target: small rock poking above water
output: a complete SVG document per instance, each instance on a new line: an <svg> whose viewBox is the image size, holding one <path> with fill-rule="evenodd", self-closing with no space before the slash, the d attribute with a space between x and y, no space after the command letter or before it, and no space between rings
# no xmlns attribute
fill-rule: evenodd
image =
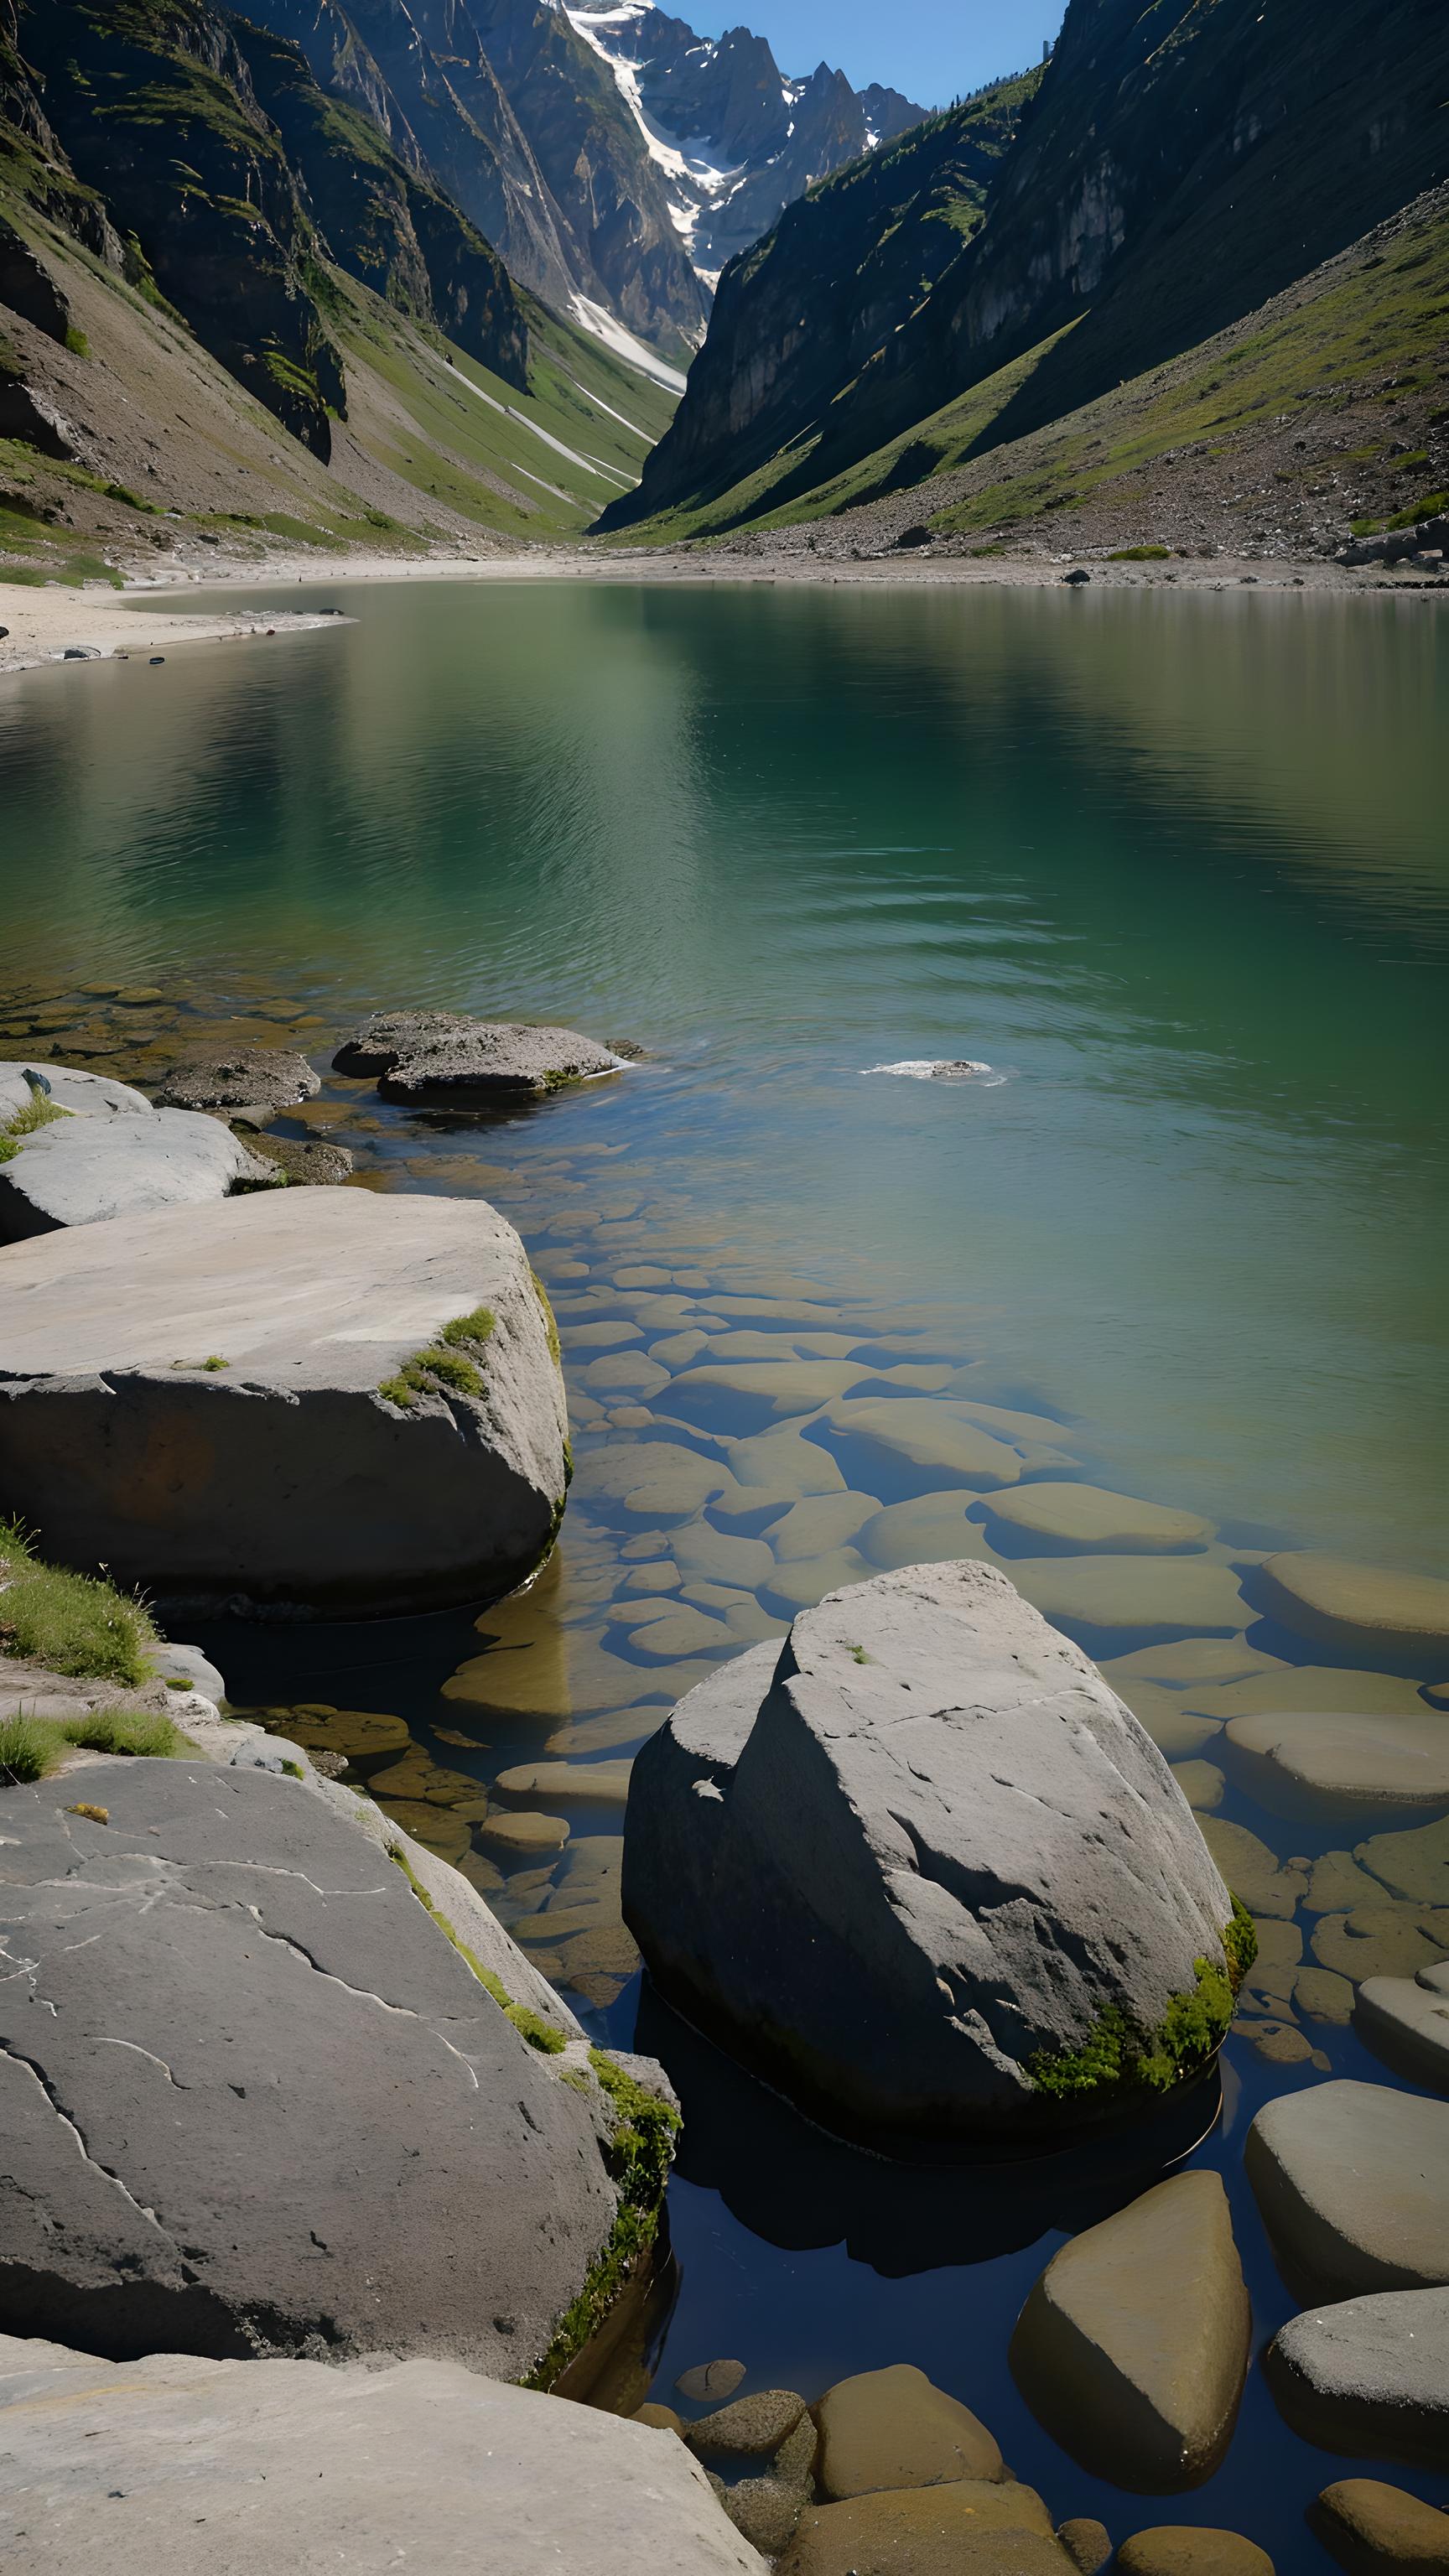
<svg viewBox="0 0 1449 2576"><path fill-rule="evenodd" d="M1160 2525L1139 2531L1123 2543L1116 2562L1122 2576L1276 2576L1272 2560L1256 2543L1230 2530L1200 2526Z"/></svg>
<svg viewBox="0 0 1449 2576"><path fill-rule="evenodd" d="M677 2391L691 2402L720 2404L732 2396L746 2375L746 2366L734 2358L721 2358L706 2364L693 2366L679 2375L674 2384Z"/></svg>
<svg viewBox="0 0 1449 2576"><path fill-rule="evenodd" d="M499 1594L532 1570L551 1542L566 1491L564 1399L544 1305L515 1230L479 1199L291 1189L57 1232L0 1252L0 1408L10 1507L36 1527L45 1553L75 1566L99 1564L174 1601L289 1605L362 1616Z"/></svg>
<svg viewBox="0 0 1449 2576"><path fill-rule="evenodd" d="M1231 2009L1224 1935L1234 1924L1232 1903L1166 1763L1089 1663L991 1568L971 1563L907 1568L836 1592L796 1618L785 1644L756 1647L691 1691L635 1759L625 1838L623 1913L663 1994L828 2126L894 2153L963 2152L984 2138L1060 2135L1143 2106L1210 2063Z"/></svg>
<svg viewBox="0 0 1449 2576"><path fill-rule="evenodd" d="M1449 2106L1381 2086L1346 2079L1271 2099L1252 2122L1245 2149L1245 2166L1281 2268L1300 2295L1330 2300L1379 2291L1419 2289L1449 2285Z"/></svg>
<svg viewBox="0 0 1449 2576"><path fill-rule="evenodd" d="M641 2424L481 2377L446 2360L416 2359L368 2365L273 2359L208 2360L162 2352L122 2366L49 2343L0 2337L0 2491L23 2530L7 2541L7 2576L192 2576L202 2568L303 2576L325 2564L372 2576L405 2563L432 2570L493 2569L511 2576L645 2576L764 2576L763 2563L720 2512L704 2472L682 2444Z"/></svg>
<svg viewBox="0 0 1449 2576"><path fill-rule="evenodd" d="M988 1062L964 1059L946 1060L906 1059L865 1068L866 1073L925 1080L943 1080L976 1077L990 1074L993 1070Z"/></svg>
<svg viewBox="0 0 1449 2576"><path fill-rule="evenodd" d="M1096 2473L1139 2492L1169 2493L1202 2483L1219 2464L1232 2433L1250 2354L1251 2313L1223 2186L1215 2172L1195 2171L1169 2179L1065 2245L1046 2267L1026 2301L1011 2344L1011 2367L1033 2410L1057 2440Z"/></svg>
<svg viewBox="0 0 1449 2576"><path fill-rule="evenodd" d="M569 1029L556 1026L486 1021L455 1014L416 1012L375 1014L339 1045L333 1060L336 1071L355 1074L377 1073L383 1097L405 1103L465 1101L474 1096L539 1094L623 1070L633 1058Z"/></svg>
<svg viewBox="0 0 1449 2576"><path fill-rule="evenodd" d="M992 2483L1008 2476L996 2439L970 2410L936 2386L917 2367L901 2364L855 2375L830 2387L812 2409L821 2440L816 2476L827 2500L838 2501L878 2490L935 2486L963 2479Z"/></svg>
<svg viewBox="0 0 1449 2576"><path fill-rule="evenodd" d="M1449 1581L1424 1575L1397 1573L1307 1551L1271 1555L1260 1568L1255 1582L1264 1609L1296 1634L1371 1662L1394 1661L1420 1667L1433 1678L1449 1658Z"/></svg>
<svg viewBox="0 0 1449 2576"><path fill-rule="evenodd" d="M1414 1977L1372 1976L1360 1986L1354 2010L1354 2024L1360 2036L1388 2066L1411 2081L1449 2094L1449 1961L1419 1967Z"/></svg>
<svg viewBox="0 0 1449 2576"><path fill-rule="evenodd" d="M1353 2456L1390 2458L1434 2470L1449 2470L1449 2288L1372 2294L1300 2313L1279 2331L1266 2355L1265 2376L1282 2413L1302 2438Z"/></svg>
<svg viewBox="0 0 1449 2576"><path fill-rule="evenodd" d="M1398 2487L1375 2480L1350 2478L1324 2489L1309 2514L1312 2527L1336 2561L1352 2576L1449 2576L1449 2516Z"/></svg>
<svg viewBox="0 0 1449 2576"><path fill-rule="evenodd" d="M20 1244L64 1230L87 1229L110 1220L178 1208L200 1214L241 1190L270 1188L278 1175L217 1120L181 1110L149 1110L140 1116L64 1116L25 1136L18 1152L0 1165L0 1244Z"/></svg>
<svg viewBox="0 0 1449 2576"><path fill-rule="evenodd" d="M159 1105L194 1110L253 1108L276 1111L314 1096L321 1088L321 1078L300 1053L263 1047L233 1046L191 1051L169 1066L157 1090Z"/></svg>

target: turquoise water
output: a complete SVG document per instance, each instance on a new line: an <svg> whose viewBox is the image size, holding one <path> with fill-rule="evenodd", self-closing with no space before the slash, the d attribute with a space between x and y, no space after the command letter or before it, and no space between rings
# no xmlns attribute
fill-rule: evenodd
<svg viewBox="0 0 1449 2576"><path fill-rule="evenodd" d="M1384 1566L1444 1571L1444 979L1449 913L1442 746L1449 737L1449 652L1431 603L1268 595L566 585L292 590L274 604L341 606L359 622L324 633L25 676L0 687L0 809L5 819L4 1052L38 1049L144 1079L200 1027L306 1048L320 1067L362 1008L418 1003L564 1021L647 1050L627 1076L505 1118L411 1116L336 1078L291 1129L348 1143L366 1187L480 1191L513 1217L556 1298L580 1464L559 1558L529 1596L493 1611L357 1627L219 1627L208 1636L237 1701L389 1709L464 1791L539 1753L627 1757L691 1678L784 1622L778 1565L761 1572L707 1510L631 1509L612 1470L640 1443L689 1464L777 1421L819 1430L815 1343L842 1355L843 1399L924 1393L1024 1412L1025 1476L1078 1476L1200 1513L1266 1700L1323 1706L1309 1650L1254 1620L1253 1562L1263 1548L1311 1544ZM1070 2461L1032 2421L1004 2366L1011 2321L1054 2246L1150 2181L1184 2142L1151 2137L1104 2165L910 2182L807 2131L644 2000L618 1919L551 1941L546 1916L572 1865L618 1854L619 1807L577 1800L562 1862L522 1868L475 1832L452 1849L596 2029L666 2056L689 2114L670 2207L678 2280L645 2362L662 2397L687 2364L738 2351L756 2384L820 2390L848 2370L909 2358L976 2408L1059 2513L1099 2511L1116 2537L1160 2519L1249 2530L1290 2570L1328 2567L1301 2514L1328 2479L1361 2471L1438 2493L1431 2479L1313 2451L1287 2434L1255 2371L1225 2468L1187 2497L1129 2500ZM1196 2155L1224 2172L1262 2344L1292 2309L1241 2176L1241 2138L1259 2100L1331 2073L1394 2081L1351 2031L1284 2010L1304 2054L1275 2063L1245 2022L1224 2053L1226 2114ZM1120 1658L1192 1622L1105 1621L1066 1623L1161 1732L1201 1715L1208 1763L1230 1701L1141 1683ZM707 1546L718 1561L681 1582L707 1642L670 1661L621 1613L631 1576ZM1363 1818L1262 1810L1229 1760L1217 1810L1285 1859L1353 1845ZM783 1393L681 1388L699 1340L761 1334ZM1414 1679L1330 1674L1343 1705L1423 1712ZM868 1069L936 1056L980 1060L989 1072L945 1085ZM1295 1918L1310 1965L1337 1936L1305 1904ZM990 1558L985 1507L966 1486L967 1543Z"/></svg>

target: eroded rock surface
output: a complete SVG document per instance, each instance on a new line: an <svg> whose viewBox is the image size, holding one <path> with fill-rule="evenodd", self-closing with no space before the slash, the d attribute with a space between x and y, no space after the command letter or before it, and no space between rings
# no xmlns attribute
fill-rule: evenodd
<svg viewBox="0 0 1449 2576"><path fill-rule="evenodd" d="M17 1969L0 1983L0 2163L15 2183L0 2254L0 2321L17 2332L62 2334L118 2357L173 2347L220 2357L315 2350L443 2355L499 2377L522 2378L537 2364L613 2229L618 2199L604 2162L611 2121L581 2043L550 2056L529 2046L379 1841L353 1795L250 1769L140 1758L104 1766L104 1824L68 1811L74 1780L5 1790L0 1865L5 1950ZM538 2010L546 1990L459 1879L418 1853L414 1874L514 1995ZM550 1997L547 2011L565 2043L577 2027Z"/></svg>
<svg viewBox="0 0 1449 2576"><path fill-rule="evenodd" d="M235 1045L192 1050L169 1067L156 1093L161 1106L195 1110L254 1108L276 1111L316 1095L322 1081L303 1055L290 1050Z"/></svg>
<svg viewBox="0 0 1449 2576"><path fill-rule="evenodd" d="M355 2576L388 2576L404 2562L446 2576L496 2569L510 2576L554 2576L561 2568L597 2576L763 2576L763 2563L720 2512L701 2469L680 2442L641 2424L486 2379L445 2360L409 2359L381 2368L303 2360L206 2360L167 2351L119 2366L53 2344L0 2337L0 2493L19 2536L7 2538L7 2576L186 2576L203 2567L219 2576L310 2576L321 2566L343 2565Z"/></svg>
<svg viewBox="0 0 1449 2576"><path fill-rule="evenodd" d="M904 2151L991 2131L1040 2132L1098 2116L1133 2091L1124 2030L1156 2032L1174 1995L1201 1998L1199 1960L1220 1994L1230 1898L1158 1751L1080 1652L1052 1630L993 1568L967 1564L909 1568L832 1594L796 1619L785 1644L755 1647L690 1693L635 1759L626 1831L623 1912L663 1993L831 2126Z"/></svg>
<svg viewBox="0 0 1449 2576"><path fill-rule="evenodd" d="M481 1200L284 1189L199 1210L171 1210L58 1232L0 1253L0 1439L7 1466L7 1503L36 1528L44 1553L77 1566L105 1563L119 1581L192 1602L296 1603L365 1615L502 1592L535 1566L555 1530L566 1487L563 1391L544 1308L517 1233ZM443 1338L460 1317L474 1326L454 1347ZM210 1119L196 1121L227 1145L227 1132Z"/></svg>
<svg viewBox="0 0 1449 2576"><path fill-rule="evenodd" d="M478 1096L538 1093L624 1069L629 1058L575 1031L555 1026L488 1021L449 1013L397 1012L375 1014L341 1044L333 1059L336 1070L353 1074L376 1073L383 1096L406 1103Z"/></svg>
<svg viewBox="0 0 1449 2576"><path fill-rule="evenodd" d="M1449 2288L1384 2293L1346 2300L1299 2314L1278 2332L1264 2363L1268 2382L1287 2421L1306 2439L1352 2456L1393 2458L1435 2470L1449 2469Z"/></svg>

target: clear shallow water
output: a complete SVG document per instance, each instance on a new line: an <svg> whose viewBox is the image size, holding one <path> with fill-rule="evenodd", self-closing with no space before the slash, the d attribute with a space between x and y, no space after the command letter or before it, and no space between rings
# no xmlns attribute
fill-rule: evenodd
<svg viewBox="0 0 1449 2576"><path fill-rule="evenodd" d="M577 586L279 593L361 615L341 632L21 678L0 691L8 1040L144 1077L187 1024L306 1046L325 1066L335 1032L363 1007L416 1002L565 1020L649 1049L637 1073L509 1120L419 1119L333 1080L309 1121L351 1145L369 1186L483 1190L518 1222L558 1301L581 1470L558 1564L525 1601L489 1614L281 1633L231 1626L210 1637L237 1699L389 1708L469 1787L542 1750L627 1754L684 1680L781 1618L767 1579L685 1582L721 1631L714 1652L663 1665L615 1611L630 1574L681 1546L677 1512L635 1513L601 1488L598 1462L643 1441L710 1458L770 1417L744 1392L683 1412L680 1330L762 1331L798 1361L822 1330L866 1357L852 1392L909 1393L889 1368L923 1367L943 1393L1037 1413L1073 1474L1204 1513L1218 1528L1208 1559L1252 1588L1251 1551L1285 1542L1433 1572L1443 1568L1443 996L1449 869L1438 746L1449 736L1445 628L1426 604L1218 595L677 590ZM909 2357L974 2406L1059 2512L1100 2511L1116 2537L1155 2519L1235 2525L1277 2552L1280 2571L1327 2564L1300 2521L1308 2497L1353 2466L1294 2441L1255 2374L1225 2469L1189 2497L1129 2501L1073 2465L1034 2424L1004 2369L1009 2324L1056 2242L1154 2177L1157 2142L1106 2170L952 2182L934 2196L805 2132L646 2010L691 2110L670 2212L681 2279L657 2374L738 2350L756 2384L819 2390L847 2370ZM1335 2072L1391 2081L1348 2030L1303 2022L1320 2062L1273 2067L1242 2037L1227 2050L1230 2115L1197 2152L1227 2179L1262 2342L1291 2310L1239 2171L1242 2134L1264 2094ZM639 2005L627 1951L544 1947L600 2029L627 2040ZM1230 1773L1221 1809L1282 1856L1353 1846L1364 1819L1266 1815ZM996 1078L943 1085L864 1075L864 1066L937 1055L986 1060ZM643 1390L609 1384L595 1328L615 1323L657 1362ZM448 1677L496 1636L504 1646L483 1704L441 1696ZM563 1806L577 1847L618 1837L617 1807ZM495 1900L526 1927L553 1890L518 1870ZM1261 1628L1244 1598L1241 1623L1292 1677L1311 1652ZM1077 1628L1108 1659L1161 1630ZM808 1422L816 1401L785 1360L783 1419ZM87 982L161 990L159 1004L76 998ZM1412 1683L1387 1681L1380 1705L1418 1705Z"/></svg>

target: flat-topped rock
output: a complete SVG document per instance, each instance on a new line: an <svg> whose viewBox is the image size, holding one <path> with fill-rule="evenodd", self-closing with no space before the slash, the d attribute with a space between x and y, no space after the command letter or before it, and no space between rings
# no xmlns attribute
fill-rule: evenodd
<svg viewBox="0 0 1449 2576"><path fill-rule="evenodd" d="M321 1089L321 1078L299 1052L268 1047L225 1045L189 1050L170 1065L157 1088L158 1104L180 1109L201 1110L244 1108L277 1110L312 1097Z"/></svg>
<svg viewBox="0 0 1449 2576"><path fill-rule="evenodd" d="M1265 2359L1265 2376L1284 2417L1305 2440L1357 2457L1385 2457L1440 2471L1449 2465L1449 2288L1384 2293L1346 2300L1299 2314L1278 2332Z"/></svg>
<svg viewBox="0 0 1449 2576"><path fill-rule="evenodd" d="M1049 1618L1107 1637L1126 1630L1153 1633L1178 1631L1196 1635L1239 1630L1249 1615L1235 1574L1229 1566L1202 1556L1082 1555L1016 1559L1011 1564L1012 1581Z"/></svg>
<svg viewBox="0 0 1449 2576"><path fill-rule="evenodd" d="M18 2185L0 2253L0 2323L22 2332L70 2331L115 2354L172 2346L217 2356L299 2351L432 2353L511 2379L535 2369L614 2229L619 2199L605 2162L612 2125L575 2025L468 1886L347 1791L248 1768L137 1758L104 1767L104 1823L70 1810L75 1778L5 1791L0 1903L7 1952L32 1962L27 1977L0 1985L0 2161ZM464 1958L440 1914L508 1995L551 2024L563 2053L540 2054Z"/></svg>
<svg viewBox="0 0 1449 2576"><path fill-rule="evenodd" d="M20 1059L0 1061L0 1127L30 1106L37 1091L74 1116L151 1114L152 1104L145 1094L122 1081L39 1059Z"/></svg>
<svg viewBox="0 0 1449 2576"><path fill-rule="evenodd" d="M1245 2166L1281 2267L1294 2287L1320 2300L1380 2291L1434 2288L1449 2284L1449 2106L1382 2086L1337 2079L1270 2101L1256 2116L1246 2141Z"/></svg>
<svg viewBox="0 0 1449 2576"><path fill-rule="evenodd" d="M1024 1466L1021 1451L984 1428L952 1403L923 1396L868 1396L828 1403L811 1435L831 1452L853 1486L880 1494L888 1503L956 1486L982 1490L1017 1484Z"/></svg>
<svg viewBox="0 0 1449 2576"><path fill-rule="evenodd" d="M43 1554L192 1602L296 1603L357 1616L500 1593L532 1569L551 1541L565 1493L563 1388L520 1238L485 1202L418 1195L284 1191L60 1231L0 1253L0 1430L7 1468L7 1504L35 1527ZM115 1118L112 1132L146 1122Z"/></svg>
<svg viewBox="0 0 1449 2576"><path fill-rule="evenodd" d="M306 2576L323 2566L344 2566L352 2576L390 2576L403 2562L442 2576L492 2568L511 2576L642 2576L764 2576L763 2563L720 2512L704 2472L674 2435L479 2376L446 2360L411 2359L380 2366L300 2360L214 2360L162 2351L122 2365L48 2343L0 2337L0 2492L8 2512L7 2576L195 2576L198 2569Z"/></svg>
<svg viewBox="0 0 1449 2576"><path fill-rule="evenodd" d="M1176 1553L1202 1546L1212 1534L1212 1525L1194 1513L1148 1503L1086 1483L1034 1482L993 1497L988 1509L990 1519L1064 1553L1088 1552L1130 1554Z"/></svg>
<svg viewBox="0 0 1449 2576"><path fill-rule="evenodd" d="M1135 2533L1123 2543L1115 2562L1122 2576L1275 2576L1274 2563L1255 2542L1228 2529L1191 2525L1156 2525Z"/></svg>
<svg viewBox="0 0 1449 2576"><path fill-rule="evenodd" d="M175 1109L150 1110L140 1114L65 1115L25 1136L13 1157L0 1164L0 1244L19 1243L60 1230L177 1207L196 1209L212 1206L239 1190L269 1188L277 1178L276 1170L215 1119Z"/></svg>
<svg viewBox="0 0 1449 2576"><path fill-rule="evenodd" d="M1449 1960L1420 1967L1414 1977L1372 1977L1360 1984L1353 2016L1358 2033L1384 2062L1412 2081L1449 2094Z"/></svg>
<svg viewBox="0 0 1449 2576"><path fill-rule="evenodd" d="M344 1042L333 1058L336 1069L347 1072L377 1072L382 1096L403 1102L540 1093L623 1070L630 1059L576 1031L556 1026L478 1020L458 1015L378 1014Z"/></svg>
<svg viewBox="0 0 1449 2576"><path fill-rule="evenodd" d="M1243 1775L1262 1791L1284 1781L1319 1805L1337 1808L1420 1808L1441 1811L1449 1804L1449 1719L1427 1710L1416 1717L1303 1712L1233 1718L1226 1728L1226 1740L1244 1756Z"/></svg>
<svg viewBox="0 0 1449 2576"><path fill-rule="evenodd" d="M1043 2271L1022 2310L1011 2344L1011 2367L1034 2411L1058 2441L1094 2473L1141 2492L1170 2492L1203 2483L1223 2458L1235 2421L1251 2347L1251 2313L1222 2182L1214 2172L1194 2171L1169 2179L1065 2245Z"/></svg>
<svg viewBox="0 0 1449 2576"><path fill-rule="evenodd" d="M1307 1551L1275 1553L1259 1568L1255 1586L1267 1612L1295 1633L1372 1661L1384 1657L1421 1664L1436 1675L1449 1657L1449 1581L1430 1576L1392 1572Z"/></svg>
<svg viewBox="0 0 1449 2576"><path fill-rule="evenodd" d="M828 2126L897 2151L946 2150L986 2133L1036 2135L1119 2114L1144 2082L1135 2051L1103 2043L1118 2014L1148 2033L1162 2024L1172 1996L1202 1992L1218 2036L1229 2006L1222 1939L1232 1906L1187 1805L1154 1745L1077 1649L1052 1631L997 1570L970 1563L905 1569L836 1592L796 1618L785 1644L754 1647L690 1693L635 1758L624 1844L623 1912L663 1993ZM1200 2071L1213 2044L1191 2062L1171 2056L1152 2082Z"/></svg>

